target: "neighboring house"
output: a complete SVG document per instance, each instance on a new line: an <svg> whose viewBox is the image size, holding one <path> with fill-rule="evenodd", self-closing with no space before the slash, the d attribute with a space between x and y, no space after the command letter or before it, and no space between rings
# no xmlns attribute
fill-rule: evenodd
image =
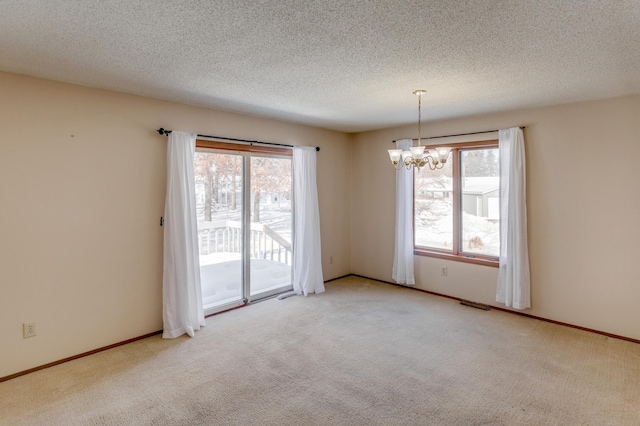
<svg viewBox="0 0 640 426"><path fill-rule="evenodd" d="M499 220L499 178L489 178L480 177L476 178L466 178L463 183L462 198L462 207L464 211L475 216L485 217L494 220Z"/></svg>

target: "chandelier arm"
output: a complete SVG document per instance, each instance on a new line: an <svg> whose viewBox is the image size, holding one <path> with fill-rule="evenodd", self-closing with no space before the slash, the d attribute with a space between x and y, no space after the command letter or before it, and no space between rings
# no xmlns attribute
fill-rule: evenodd
<svg viewBox="0 0 640 426"><path fill-rule="evenodd" d="M436 163L434 158L430 155L426 155L424 158L426 163L429 165L430 170L435 170L438 168L437 165L439 163ZM428 160L430 159L431 161Z"/></svg>

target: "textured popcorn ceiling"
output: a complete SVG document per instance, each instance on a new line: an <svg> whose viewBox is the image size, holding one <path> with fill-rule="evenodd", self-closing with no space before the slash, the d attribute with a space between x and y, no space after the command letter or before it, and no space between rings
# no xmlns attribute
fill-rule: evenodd
<svg viewBox="0 0 640 426"><path fill-rule="evenodd" d="M0 70L181 102L249 113L349 132L368 130L416 122L417 101L410 91L421 87L428 90L423 102L423 116L426 121L496 111L619 96L640 93L640 0L444 0L440 1L290 0L182 0L0 0Z"/></svg>

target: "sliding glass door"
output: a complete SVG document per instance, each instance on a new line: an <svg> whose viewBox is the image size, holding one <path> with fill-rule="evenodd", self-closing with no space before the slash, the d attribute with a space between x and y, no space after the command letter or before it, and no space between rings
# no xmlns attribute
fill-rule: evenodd
<svg viewBox="0 0 640 426"><path fill-rule="evenodd" d="M194 166L199 253L203 303L205 310L222 306L236 305L243 300L243 265L242 261L244 240L242 236L243 214L242 198L243 186L243 157L239 155L204 151L198 151L195 155Z"/></svg>
<svg viewBox="0 0 640 426"><path fill-rule="evenodd" d="M244 303L291 289L292 249L291 157L240 151L226 151L210 149L197 149L194 163L198 228L199 253L203 302L206 314L224 310Z"/></svg>
<svg viewBox="0 0 640 426"><path fill-rule="evenodd" d="M251 280L250 297L266 296L283 290L280 289L292 285L292 194L291 158L258 157L252 155L250 180L251 184L250 213L251 232L249 241L250 247L250 274Z"/></svg>

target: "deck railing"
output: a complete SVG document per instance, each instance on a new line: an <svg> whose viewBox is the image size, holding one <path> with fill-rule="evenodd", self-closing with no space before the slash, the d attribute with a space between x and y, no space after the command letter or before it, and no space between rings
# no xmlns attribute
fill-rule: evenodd
<svg viewBox="0 0 640 426"><path fill-rule="evenodd" d="M240 221L224 220L208 222L198 222L198 228L199 246L200 254L204 255L218 252L240 253L242 249L242 225ZM249 253L251 258L266 259L286 264L291 265L291 258L292 246L289 242L267 225L258 223L251 223L250 232Z"/></svg>

